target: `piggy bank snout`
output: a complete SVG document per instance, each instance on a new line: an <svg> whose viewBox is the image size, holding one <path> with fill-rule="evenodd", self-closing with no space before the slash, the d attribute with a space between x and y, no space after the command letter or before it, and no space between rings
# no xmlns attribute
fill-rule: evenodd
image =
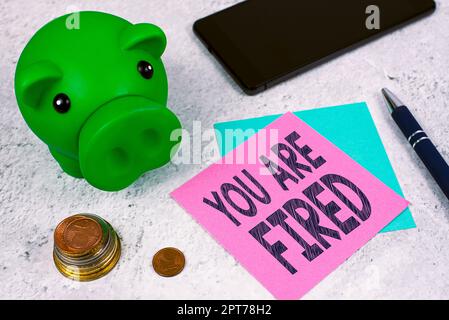
<svg viewBox="0 0 449 320"><path fill-rule="evenodd" d="M180 143L171 139L173 131L181 128L179 120L168 108L146 98L130 96L112 100L99 108L89 117L81 130L79 142L79 157L80 167L84 177L90 184L102 190L113 191L121 190L129 185L145 172L160 167L169 162L172 154Z"/></svg>

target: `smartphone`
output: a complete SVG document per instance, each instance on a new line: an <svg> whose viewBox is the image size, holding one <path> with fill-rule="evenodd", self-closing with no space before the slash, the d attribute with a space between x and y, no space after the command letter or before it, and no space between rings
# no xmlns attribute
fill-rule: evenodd
<svg viewBox="0 0 449 320"><path fill-rule="evenodd" d="M193 26L194 32L245 92L251 95L262 91L276 84L376 37L434 11L436 3L432 0L248 0L196 21Z"/></svg>

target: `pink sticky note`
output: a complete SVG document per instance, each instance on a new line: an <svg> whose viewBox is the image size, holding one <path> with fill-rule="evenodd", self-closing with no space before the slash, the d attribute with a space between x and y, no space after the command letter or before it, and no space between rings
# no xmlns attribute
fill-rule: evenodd
<svg viewBox="0 0 449 320"><path fill-rule="evenodd" d="M375 235L407 207L408 202L393 191L347 155L293 114L287 113L241 145L219 162L214 164L173 192L172 196L232 254L252 274L278 299L295 299L301 297ZM271 172L266 168L267 158L271 161ZM228 164L233 157L235 164Z"/></svg>

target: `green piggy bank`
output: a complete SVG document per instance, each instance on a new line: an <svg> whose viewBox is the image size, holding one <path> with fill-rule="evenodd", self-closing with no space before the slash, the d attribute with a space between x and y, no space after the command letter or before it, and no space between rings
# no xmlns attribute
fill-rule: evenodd
<svg viewBox="0 0 449 320"><path fill-rule="evenodd" d="M133 24L119 17L99 12L81 12L56 18L37 32L26 46L17 64L15 83L15 91L20 111L31 130L48 146L51 153L66 173L76 178L84 178L94 187L108 191L117 191L129 186L144 173L167 164L180 142L171 140L171 132L181 128L179 120L166 106L168 90L166 73L161 58L166 46L166 37L160 28L151 24ZM78 21L73 23L74 16Z"/></svg>

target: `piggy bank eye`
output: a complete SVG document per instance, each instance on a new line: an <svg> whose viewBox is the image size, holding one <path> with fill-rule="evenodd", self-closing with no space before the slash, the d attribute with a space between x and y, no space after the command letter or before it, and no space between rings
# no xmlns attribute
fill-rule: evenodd
<svg viewBox="0 0 449 320"><path fill-rule="evenodd" d="M153 75L154 71L153 67L152 66L149 62L145 61L140 61L137 66L138 73L139 72L142 76L143 78L147 79L151 79Z"/></svg>
<svg viewBox="0 0 449 320"><path fill-rule="evenodd" d="M69 111L71 104L70 98L65 94L63 93L59 93L61 94L56 95L53 101L53 105L56 111L60 113L65 113Z"/></svg>

